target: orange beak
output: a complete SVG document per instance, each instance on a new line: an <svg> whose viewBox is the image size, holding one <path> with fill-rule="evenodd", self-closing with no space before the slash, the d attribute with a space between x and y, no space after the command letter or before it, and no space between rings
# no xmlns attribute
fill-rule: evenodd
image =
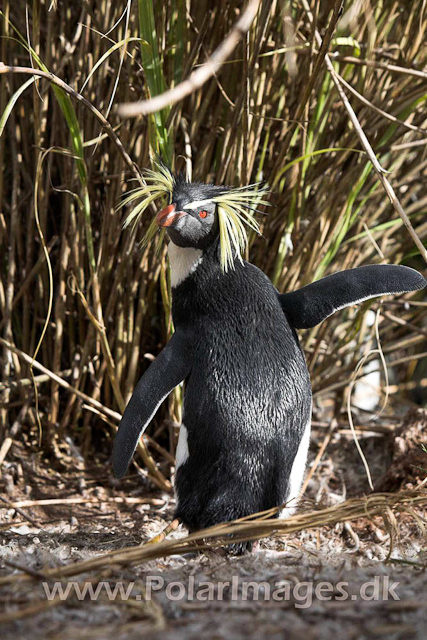
<svg viewBox="0 0 427 640"><path fill-rule="evenodd" d="M166 207L158 213L156 219L157 225L162 227L166 227L170 226L176 222L176 221L187 214L181 211L176 212L176 204L171 204Z"/></svg>

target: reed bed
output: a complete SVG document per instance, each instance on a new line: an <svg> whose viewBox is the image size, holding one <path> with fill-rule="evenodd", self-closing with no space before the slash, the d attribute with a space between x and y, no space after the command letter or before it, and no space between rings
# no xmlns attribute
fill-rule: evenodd
<svg viewBox="0 0 427 640"><path fill-rule="evenodd" d="M269 275L280 291L291 290L334 271L371 263L401 263L423 270L427 234L425 181L427 170L427 49L425 45L427 17L423 0L406 3L353 0L340 12L339 2L262 2L249 30L217 73L184 99L153 114L123 120L115 106L153 97L175 86L203 65L232 29L244 7L243 3L170 0L160 3L143 0L115 3L100 0L26 3L4 0L0 20L0 131L1 361L0 441L12 443L22 425L30 426L35 449L60 458L66 435L72 438L86 459L101 449L109 453L114 429L138 379L172 333L171 304L165 248L154 243L142 250L140 244L154 210L136 230L121 228L127 211L119 206L124 194L141 182L139 169L150 167L156 155L194 179L237 185L263 180L271 186L270 204L261 220L262 236L251 235L248 258ZM427 303L420 294L344 311L301 336L313 381L316 411L327 405L337 417L345 403L356 365L376 344L375 328L367 320L368 309L378 309L377 325L388 367L391 413L402 396L421 403L426 386L425 348ZM178 389L159 411L140 450L143 470L157 486L167 490L176 439L174 425L180 421L180 393ZM384 170L412 231L388 198L338 90L338 85L348 98L380 168ZM9 448L0 452L2 462Z"/></svg>

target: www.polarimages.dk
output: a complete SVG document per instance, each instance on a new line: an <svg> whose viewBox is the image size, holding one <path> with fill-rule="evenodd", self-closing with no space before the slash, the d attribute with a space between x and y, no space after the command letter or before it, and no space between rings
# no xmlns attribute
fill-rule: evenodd
<svg viewBox="0 0 427 640"><path fill-rule="evenodd" d="M257 601L294 602L295 608L308 608L316 601L331 601L360 600L364 601L381 600L399 600L397 589L399 582L391 582L389 576L376 576L355 588L345 581L334 583L324 581L314 582L295 582L283 580L272 583L265 581L246 581L237 576L225 581L196 581L195 576L189 576L186 581L176 581L166 582L162 576L147 576L140 581L127 583L102 581L97 583L72 581L65 584L58 581L53 583L43 582L43 587L48 600L66 600L70 598L97 600L102 596L106 596L110 601L131 599L140 600L150 600L161 592L170 601Z"/></svg>

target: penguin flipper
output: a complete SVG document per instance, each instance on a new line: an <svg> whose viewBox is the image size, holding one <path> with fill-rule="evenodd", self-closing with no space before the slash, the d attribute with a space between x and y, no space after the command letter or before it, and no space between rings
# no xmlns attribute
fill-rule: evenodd
<svg viewBox="0 0 427 640"><path fill-rule="evenodd" d="M162 402L176 386L182 382L189 374L191 370L191 355L188 339L182 331L176 330L170 341L148 368L137 384L120 422L113 446L112 459L113 470L116 478L122 478L126 472L140 438Z"/></svg>
<svg viewBox="0 0 427 640"><path fill-rule="evenodd" d="M313 327L339 310L375 297L419 290L423 289L427 284L423 276L417 271L408 267L396 265L369 265L336 273L325 277L296 291L284 294L278 294L279 300L291 326L298 329L303 328L307 329Z"/></svg>

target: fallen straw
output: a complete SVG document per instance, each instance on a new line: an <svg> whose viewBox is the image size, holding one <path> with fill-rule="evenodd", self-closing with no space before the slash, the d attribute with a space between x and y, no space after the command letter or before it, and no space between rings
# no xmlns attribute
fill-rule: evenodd
<svg viewBox="0 0 427 640"><path fill-rule="evenodd" d="M230 543L228 536L233 535L233 543L247 540L287 534L308 529L334 525L340 522L348 522L380 515L391 527L390 514L407 511L410 515L414 507L422 508L427 506L427 491L423 489L402 491L395 493L378 493L350 500L328 508L299 514L284 520L272 518L256 519L257 513L244 520L226 523L197 532L177 540L150 541L145 544L112 551L97 557L53 569L40 570L48 578L64 578L116 565L126 566L139 564L153 559L191 551L201 550ZM32 576L23 573L0 577L0 585L31 580ZM215 543L209 546L208 541Z"/></svg>

